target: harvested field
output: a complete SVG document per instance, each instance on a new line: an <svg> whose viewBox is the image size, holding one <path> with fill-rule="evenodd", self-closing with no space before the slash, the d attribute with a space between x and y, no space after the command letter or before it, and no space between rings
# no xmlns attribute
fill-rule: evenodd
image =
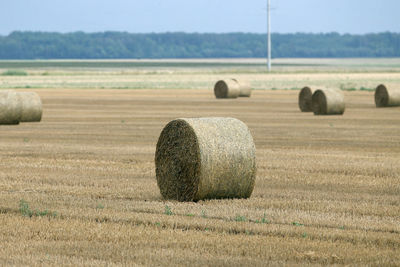
<svg viewBox="0 0 400 267"><path fill-rule="evenodd" d="M191 59L183 60L77 60L0 61L0 74L10 69L17 69L26 72L29 76L0 76L0 89L19 89L23 88L42 89L184 89L212 89L218 80L229 79L233 77L239 81L248 81L250 86L254 89L265 89L280 90L284 89L299 90L305 86L313 88L338 88L349 91L359 90L374 91L377 86L382 83L389 87L400 85L400 58L379 58L375 59L273 59L273 72L266 75L266 64L265 59L213 59L195 60Z"/></svg>
<svg viewBox="0 0 400 267"><path fill-rule="evenodd" d="M215 98L211 86L209 90L130 90L44 89L36 90L43 101L43 115L41 123L27 123L16 126L0 125L0 265L122 265L222 265L229 266L250 265L319 264L400 265L400 107L375 109L374 92L360 91L345 92L346 110L343 116L324 117L300 112L298 108L298 90L254 90L251 98L220 101ZM247 125L252 133L257 150L257 176L252 198L242 200L214 200L185 203L162 200L155 176L154 155L158 138L164 126L176 117L237 117Z"/></svg>

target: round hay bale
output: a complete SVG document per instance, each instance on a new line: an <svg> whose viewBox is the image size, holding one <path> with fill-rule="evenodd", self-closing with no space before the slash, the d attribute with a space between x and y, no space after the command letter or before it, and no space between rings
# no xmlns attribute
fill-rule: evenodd
<svg viewBox="0 0 400 267"><path fill-rule="evenodd" d="M232 198L249 198L253 190L256 174L256 151L252 136L246 125L239 120L232 118L183 118L174 120L168 123L160 134L157 145L155 159L157 183L163 198L181 201L195 201L207 199Z"/></svg>
<svg viewBox="0 0 400 267"><path fill-rule="evenodd" d="M393 88L388 89L385 85L381 84L376 88L375 93L375 101L376 107L383 107L400 106L400 89L391 89Z"/></svg>
<svg viewBox="0 0 400 267"><path fill-rule="evenodd" d="M231 79L234 81L238 83L240 91L239 96L240 97L250 97L251 95L252 89L250 84L246 82L242 81L239 82L239 81L235 79Z"/></svg>
<svg viewBox="0 0 400 267"><path fill-rule="evenodd" d="M19 124L21 116L22 108L20 100L16 92L12 90L0 90L0 124Z"/></svg>
<svg viewBox="0 0 400 267"><path fill-rule="evenodd" d="M299 94L298 99L298 103L299 107L302 112L311 112L313 111L312 106L312 97L314 90L309 87L305 86L307 87L302 88Z"/></svg>
<svg viewBox="0 0 400 267"><path fill-rule="evenodd" d="M240 89L239 85L236 81L229 79L231 80L221 80L216 83L214 87L214 91L216 98L236 98L238 97L240 93Z"/></svg>
<svg viewBox="0 0 400 267"><path fill-rule="evenodd" d="M17 94L20 99L22 107L22 111L21 115L20 122L40 122L42 117L42 103L40 98L38 94L34 92L21 92Z"/></svg>
<svg viewBox="0 0 400 267"><path fill-rule="evenodd" d="M345 110L345 104L343 92L341 90L333 89L318 89L313 93L312 98L312 103L313 111L315 115L342 115Z"/></svg>

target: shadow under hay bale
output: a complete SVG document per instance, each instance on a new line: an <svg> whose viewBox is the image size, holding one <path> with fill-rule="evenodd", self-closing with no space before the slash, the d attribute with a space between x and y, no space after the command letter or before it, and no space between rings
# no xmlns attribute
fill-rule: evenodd
<svg viewBox="0 0 400 267"><path fill-rule="evenodd" d="M312 97L314 90L309 87L304 87L300 92L298 98L298 103L299 107L302 112L311 112L313 111L312 104Z"/></svg>
<svg viewBox="0 0 400 267"><path fill-rule="evenodd" d="M234 81L238 83L240 92L239 95L239 97L250 97L252 92L252 89L249 83L242 81L239 82L237 79L231 79Z"/></svg>
<svg viewBox="0 0 400 267"><path fill-rule="evenodd" d="M214 93L217 99L218 98L237 98L240 94L240 89L239 84L235 81L230 79L228 80L221 80L216 83L214 87Z"/></svg>
<svg viewBox="0 0 400 267"><path fill-rule="evenodd" d="M232 198L249 198L253 190L256 174L256 151L252 136L246 125L239 120L232 118L184 118L170 121L161 132L157 145L155 159L157 183L163 198L181 201L195 201L207 199Z"/></svg>
<svg viewBox="0 0 400 267"><path fill-rule="evenodd" d="M313 94L312 99L312 103L313 111L315 115L342 115L345 110L345 106L344 95L342 91L337 89L317 89Z"/></svg>
<svg viewBox="0 0 400 267"><path fill-rule="evenodd" d="M375 101L376 107L387 107L400 106L400 89L391 89L393 88L388 89L385 85L381 84L376 88L375 93Z"/></svg>
<svg viewBox="0 0 400 267"><path fill-rule="evenodd" d="M34 92L21 92L17 94L20 99L22 107L22 111L21 115L20 122L40 122L42 117L42 103L40 98L38 94Z"/></svg>
<svg viewBox="0 0 400 267"><path fill-rule="evenodd" d="M22 108L20 100L17 94L17 92L10 90L0 90L0 124L19 124L21 116Z"/></svg>

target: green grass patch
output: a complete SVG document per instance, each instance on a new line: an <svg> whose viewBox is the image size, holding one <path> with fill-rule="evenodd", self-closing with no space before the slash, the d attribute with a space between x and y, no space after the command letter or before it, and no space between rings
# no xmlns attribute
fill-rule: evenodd
<svg viewBox="0 0 400 267"><path fill-rule="evenodd" d="M359 90L362 91L367 91L372 92L370 91L375 91L375 89L373 88L368 88L361 86Z"/></svg>
<svg viewBox="0 0 400 267"><path fill-rule="evenodd" d="M167 204L165 207L165 213L164 211L165 214L171 216L169 215L173 215L173 213L171 209Z"/></svg>
<svg viewBox="0 0 400 267"><path fill-rule="evenodd" d="M263 216L261 219L262 220L257 220L254 222L258 223L265 224L271 223L267 220L265 212Z"/></svg>
<svg viewBox="0 0 400 267"><path fill-rule="evenodd" d="M234 219L236 222L246 222L247 220L248 219L244 216L237 215Z"/></svg>
<svg viewBox="0 0 400 267"><path fill-rule="evenodd" d="M8 71L4 71L1 75L6 76L26 76L29 74L26 71L22 70L6 70Z"/></svg>
<svg viewBox="0 0 400 267"><path fill-rule="evenodd" d="M357 86L355 84L351 83L347 84L340 84L340 89L344 91L358 91L356 90L365 91L374 91L376 90L372 88L368 88L363 86L357 88Z"/></svg>
<svg viewBox="0 0 400 267"><path fill-rule="evenodd" d="M205 210L202 210L201 213L201 217L203 218L207 218L207 216Z"/></svg>
<svg viewBox="0 0 400 267"><path fill-rule="evenodd" d="M21 198L19 205L19 210L21 214L22 215L26 217L41 217L45 216L52 217L57 217L57 213L55 212L50 211L46 210L41 211L39 210L31 210L30 206L29 208L29 203L22 199Z"/></svg>

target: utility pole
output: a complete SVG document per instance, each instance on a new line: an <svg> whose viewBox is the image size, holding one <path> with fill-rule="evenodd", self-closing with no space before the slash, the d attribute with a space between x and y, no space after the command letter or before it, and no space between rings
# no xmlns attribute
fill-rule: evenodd
<svg viewBox="0 0 400 267"><path fill-rule="evenodd" d="M272 71L271 70L271 25L270 8L270 0L267 0L267 31L268 39L267 43L268 47L268 72Z"/></svg>

